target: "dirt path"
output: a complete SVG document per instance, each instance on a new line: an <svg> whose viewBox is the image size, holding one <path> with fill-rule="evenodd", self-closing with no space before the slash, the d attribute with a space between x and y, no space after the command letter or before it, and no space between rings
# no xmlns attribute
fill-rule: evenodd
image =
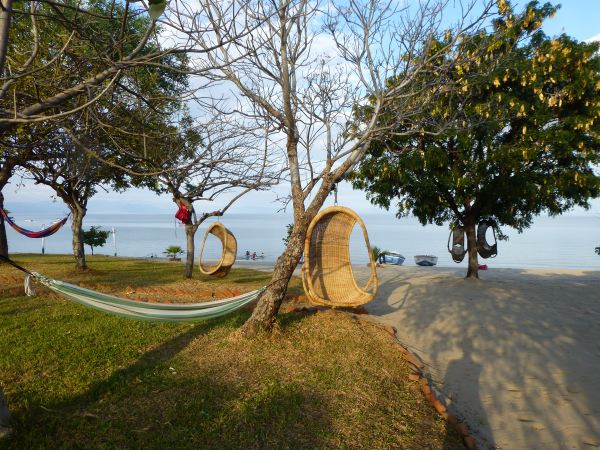
<svg viewBox="0 0 600 450"><path fill-rule="evenodd" d="M369 312L397 328L400 339L422 357L440 395L455 413L470 424L481 448L522 449L567 449L600 448L600 271L492 269L481 274L482 280L468 281L463 279L465 269L401 267L379 268L380 290L376 300L367 306Z"/></svg>

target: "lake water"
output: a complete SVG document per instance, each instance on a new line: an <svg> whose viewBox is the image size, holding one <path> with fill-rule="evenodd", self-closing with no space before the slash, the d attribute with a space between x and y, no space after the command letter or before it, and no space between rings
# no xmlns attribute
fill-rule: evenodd
<svg viewBox="0 0 600 450"><path fill-rule="evenodd" d="M499 242L499 256L485 261L490 267L542 267L591 269L600 270L600 256L595 254L594 248L600 245L600 216L595 214L576 216L571 215L554 218L538 217L531 228L522 234L508 228L504 230L511 240ZM105 230L116 229L116 251L119 256L147 257L153 254L162 257L164 249L170 245L178 245L185 249L185 233L170 214L145 215L141 214L88 214L84 223L86 229L92 225L100 226ZM398 251L407 257L405 265L414 265L413 256L417 254L433 254L439 257L438 266L455 266L447 250L448 227L430 225L422 227L415 218L395 219L392 214L382 214L363 215L371 243L385 249ZM292 221L290 216L283 214L264 215L230 214L220 219L234 233L238 241L238 256L243 258L246 250L265 255L264 262L273 262L284 249L282 238L286 235L286 225ZM42 239L29 239L17 233L7 226L10 251L14 253L41 253ZM59 232L44 241L46 253L69 253L71 249L70 227L68 223ZM38 230L58 219L56 215L40 214L33 218L14 212L15 221L24 228ZM351 250L354 263L365 263L368 259L361 232L355 228L351 242ZM209 259L217 258L220 253L219 242L214 238L208 241L205 256ZM115 251L111 235L104 248L96 249L97 253L112 255ZM205 230L212 221L208 221L199 229L196 239L198 252ZM466 259L460 264L466 267Z"/></svg>

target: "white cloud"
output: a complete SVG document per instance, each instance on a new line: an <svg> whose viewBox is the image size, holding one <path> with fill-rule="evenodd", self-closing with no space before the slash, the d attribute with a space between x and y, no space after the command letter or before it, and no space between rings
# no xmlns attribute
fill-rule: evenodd
<svg viewBox="0 0 600 450"><path fill-rule="evenodd" d="M600 33L596 35L589 38L585 40L585 42L589 42L600 41Z"/></svg>

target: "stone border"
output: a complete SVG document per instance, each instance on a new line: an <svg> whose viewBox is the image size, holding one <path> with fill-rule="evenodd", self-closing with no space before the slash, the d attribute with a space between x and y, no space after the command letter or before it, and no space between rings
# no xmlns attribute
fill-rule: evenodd
<svg viewBox="0 0 600 450"><path fill-rule="evenodd" d="M477 450L477 444L466 423L460 420L453 414L449 412L444 404L436 397L429 380L425 375L423 371L425 364L418 355L412 352L398 340L396 328L390 325L385 325L377 321L363 307L358 310L350 308L334 309L318 306L293 306L290 308L285 308L285 313L293 312L309 314L324 313L330 313L347 314L355 320L369 323L378 327L390 336L398 350L402 353L402 357L408 364L412 371L408 376L409 380L418 383L423 394L440 416L457 431L462 438L463 443L468 450Z"/></svg>

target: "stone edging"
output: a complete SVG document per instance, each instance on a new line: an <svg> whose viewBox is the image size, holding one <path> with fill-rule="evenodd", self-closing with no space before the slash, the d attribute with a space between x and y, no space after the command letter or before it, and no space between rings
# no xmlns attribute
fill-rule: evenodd
<svg viewBox="0 0 600 450"><path fill-rule="evenodd" d="M441 417L454 427L461 436L464 444L468 450L477 450L476 440L472 435L466 423L462 422L453 414L448 411L446 407L435 395L432 389L429 381L424 375L423 370L425 365L421 359L398 340L396 327L375 323L391 336L398 349L402 354L402 358L406 361L413 371L409 376L409 380L414 381L419 383L421 390L425 397L432 405ZM371 319L367 321L374 323Z"/></svg>

